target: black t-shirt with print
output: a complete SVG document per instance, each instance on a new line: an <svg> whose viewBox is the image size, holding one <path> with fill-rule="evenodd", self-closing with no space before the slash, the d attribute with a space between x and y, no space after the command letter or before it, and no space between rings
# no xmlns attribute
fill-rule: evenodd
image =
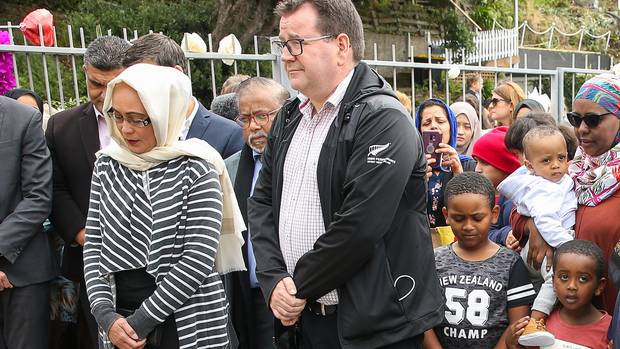
<svg viewBox="0 0 620 349"><path fill-rule="evenodd" d="M508 308L523 305L531 305L536 295L525 266L519 255L504 247L500 247L496 254L483 261L466 261L456 255L451 245L435 249L436 266L440 283L445 293L446 305L444 321L434 329L437 336L444 349L452 349L475 348L479 349L492 348L496 345L509 323L508 316Z"/></svg>

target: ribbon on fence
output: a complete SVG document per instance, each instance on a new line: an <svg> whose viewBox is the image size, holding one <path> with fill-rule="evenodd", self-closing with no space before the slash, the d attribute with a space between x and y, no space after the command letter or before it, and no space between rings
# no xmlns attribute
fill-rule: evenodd
<svg viewBox="0 0 620 349"><path fill-rule="evenodd" d="M10 90L16 87L16 80L14 74L13 57L12 53L8 52L0 52L0 95L3 95ZM4 31L0 31L0 44L10 44L10 37L8 32Z"/></svg>

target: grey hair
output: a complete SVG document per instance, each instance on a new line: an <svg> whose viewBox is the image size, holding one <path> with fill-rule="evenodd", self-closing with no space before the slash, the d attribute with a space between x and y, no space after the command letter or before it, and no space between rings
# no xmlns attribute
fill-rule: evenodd
<svg viewBox="0 0 620 349"><path fill-rule="evenodd" d="M236 96L236 104L239 109L239 101L243 95L250 92L255 88L268 89L277 100L280 105L283 105L286 100L290 97L290 92L277 82L271 79L260 77L252 77L240 83L237 89Z"/></svg>
<svg viewBox="0 0 620 349"><path fill-rule="evenodd" d="M363 59L365 46L364 39L363 24L360 16L351 0L282 0L277 5L274 11L277 15L281 16L292 13L305 3L311 4L318 11L318 20L315 27L320 31L322 35L332 35L336 36L342 33L346 34L349 38L353 53L354 62L358 62Z"/></svg>
<svg viewBox="0 0 620 349"><path fill-rule="evenodd" d="M236 98L236 93L229 93L225 94L222 94L214 98L210 106L212 112L216 114L227 118L234 121L238 114L238 104Z"/></svg>
<svg viewBox="0 0 620 349"><path fill-rule="evenodd" d="M116 36L102 36L90 43L84 54L84 63L100 70L107 71L118 69L123 67L122 62L126 51L130 45L128 42Z"/></svg>
<svg viewBox="0 0 620 349"><path fill-rule="evenodd" d="M249 75L241 74L236 74L227 78L222 85L222 87L220 93L221 94L236 93L238 88L239 84L245 80L249 79L250 77Z"/></svg>
<svg viewBox="0 0 620 349"><path fill-rule="evenodd" d="M157 33L150 33L132 41L131 46L127 51L122 62L123 66L128 67L140 63L153 63L162 66L174 67L179 65L185 74L187 71L186 57L181 47L172 39L165 35Z"/></svg>

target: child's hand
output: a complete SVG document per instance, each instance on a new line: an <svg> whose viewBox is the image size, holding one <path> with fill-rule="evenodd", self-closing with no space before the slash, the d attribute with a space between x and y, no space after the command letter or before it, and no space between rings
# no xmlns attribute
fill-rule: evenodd
<svg viewBox="0 0 620 349"><path fill-rule="evenodd" d="M508 349L514 349L523 348L518 343L518 339L522 334L524 332L525 328L529 321L530 317L526 315L526 317L521 318L512 324L508 328L508 334L505 341Z"/></svg>
<svg viewBox="0 0 620 349"><path fill-rule="evenodd" d="M520 245L519 240L515 238L511 230L508 234L505 242L505 246L510 249L518 253L522 249Z"/></svg>

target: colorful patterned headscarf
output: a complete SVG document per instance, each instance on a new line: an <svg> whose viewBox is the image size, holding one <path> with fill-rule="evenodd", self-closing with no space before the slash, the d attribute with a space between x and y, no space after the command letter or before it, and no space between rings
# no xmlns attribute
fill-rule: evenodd
<svg viewBox="0 0 620 349"><path fill-rule="evenodd" d="M580 146L572 163L569 167L569 172L575 183L575 189L579 204L589 206L595 206L614 194L620 187L620 132L619 132L610 150L596 157L586 154ZM602 74L588 80L583 84L575 98L589 100L599 105L620 119L620 76L609 74Z"/></svg>
<svg viewBox="0 0 620 349"><path fill-rule="evenodd" d="M593 102L599 105L608 111L615 114L618 117L620 117L620 76L608 73L605 73L594 77L586 81L581 87L576 95L575 99L585 99Z"/></svg>

